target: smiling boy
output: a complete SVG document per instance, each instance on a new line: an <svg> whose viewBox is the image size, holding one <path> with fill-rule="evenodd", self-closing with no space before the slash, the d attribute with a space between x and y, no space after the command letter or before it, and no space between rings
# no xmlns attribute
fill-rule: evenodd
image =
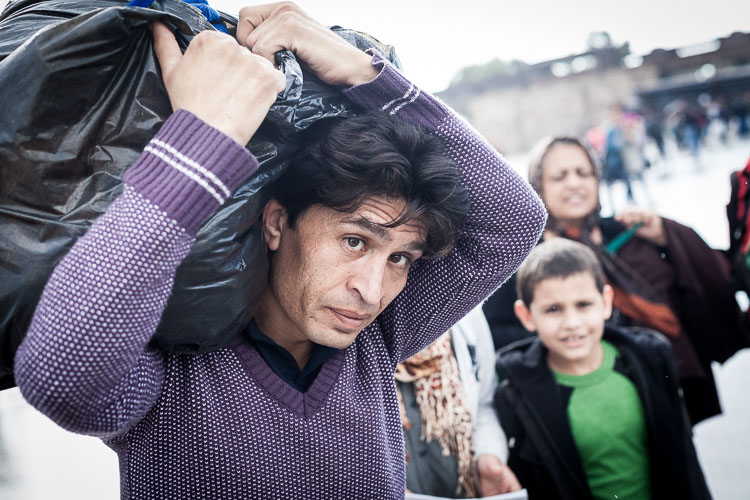
<svg viewBox="0 0 750 500"><path fill-rule="evenodd" d="M509 442L509 465L529 494L529 499L657 499L666 498L703 499L710 498L696 455L678 386L669 343L659 334L648 330L616 328L604 326L612 311L612 288L605 284L602 270L594 252L582 244L558 237L537 246L517 272L518 299L514 310L525 328L537 333L538 337L521 341L502 350L496 366L504 380L496 394L495 403Z"/></svg>

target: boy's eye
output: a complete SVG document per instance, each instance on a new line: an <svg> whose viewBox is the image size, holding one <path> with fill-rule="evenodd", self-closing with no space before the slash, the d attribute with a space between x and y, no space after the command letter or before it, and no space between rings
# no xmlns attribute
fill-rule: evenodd
<svg viewBox="0 0 750 500"><path fill-rule="evenodd" d="M353 250L361 250L364 246L364 242L362 239L354 237L347 237L344 239L346 246Z"/></svg>
<svg viewBox="0 0 750 500"><path fill-rule="evenodd" d="M551 305L553 306L549 306L546 308L544 310L545 313L555 313L560 311L560 307L556 305Z"/></svg>
<svg viewBox="0 0 750 500"><path fill-rule="evenodd" d="M580 309L584 309L590 307L592 304L592 302L588 301L582 301L577 303L577 307Z"/></svg>

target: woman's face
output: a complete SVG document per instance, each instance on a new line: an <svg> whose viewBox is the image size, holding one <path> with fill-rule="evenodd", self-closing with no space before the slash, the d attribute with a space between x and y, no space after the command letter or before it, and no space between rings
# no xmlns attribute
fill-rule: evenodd
<svg viewBox="0 0 750 500"><path fill-rule="evenodd" d="M546 154L542 163L542 198L551 216L564 226L579 226L584 222L585 218L596 210L598 203L598 181L594 173L594 169L585 153L579 146L568 144L555 144Z"/></svg>

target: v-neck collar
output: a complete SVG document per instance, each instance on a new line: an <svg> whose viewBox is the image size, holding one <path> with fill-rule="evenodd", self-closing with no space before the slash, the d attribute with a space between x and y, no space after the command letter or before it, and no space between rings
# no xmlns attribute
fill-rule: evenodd
<svg viewBox="0 0 750 500"><path fill-rule="evenodd" d="M309 357L304 367L300 369L294 356L286 349L260 330L256 322L253 318L246 329L247 338L270 367L280 378L300 392L306 392L312 384L325 361L339 350L331 347L313 343Z"/></svg>
<svg viewBox="0 0 750 500"><path fill-rule="evenodd" d="M234 343L231 348L237 355L241 364L255 382L273 399L299 417L306 419L312 418L323 406L341 371L345 357L345 350L339 350L326 360L314 381L307 391L303 393L295 389L276 374L268 365L253 345L249 343L247 339L241 338Z"/></svg>

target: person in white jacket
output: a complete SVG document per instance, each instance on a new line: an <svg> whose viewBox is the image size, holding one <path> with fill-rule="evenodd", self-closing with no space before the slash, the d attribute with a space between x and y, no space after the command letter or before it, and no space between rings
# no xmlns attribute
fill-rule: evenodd
<svg viewBox="0 0 750 500"><path fill-rule="evenodd" d="M505 464L508 452L505 435L492 405L497 379L494 368L495 353L489 328L480 307L473 310L430 346L398 366L396 376L407 457L407 490L414 493L456 498L495 495L519 490L521 486L513 473Z"/></svg>

